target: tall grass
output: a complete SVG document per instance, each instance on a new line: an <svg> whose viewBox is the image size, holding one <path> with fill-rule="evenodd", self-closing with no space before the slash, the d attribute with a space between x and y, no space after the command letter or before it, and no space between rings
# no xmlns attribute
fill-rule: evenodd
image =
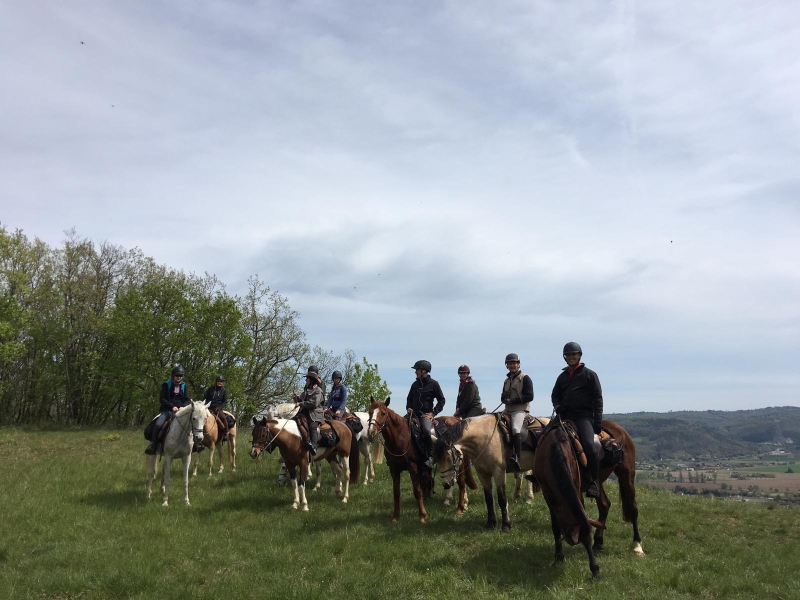
<svg viewBox="0 0 800 600"><path fill-rule="evenodd" d="M326 598L636 598L800 598L800 512L784 508L683 497L639 486L640 524L646 556L638 559L632 552L631 527L621 522L616 486L609 488L612 505L604 552L598 557L603 580L592 582L583 548L567 548L564 566L551 568L553 547L548 512L540 496L533 505L512 504L512 533L483 530L486 514L481 491L472 493L470 510L461 518L441 506L441 488L428 504L429 524L419 525L408 479L404 477L401 522L390 525L391 481L385 466L379 467L375 486L352 485L350 503L344 506L333 494L333 478L327 466L322 490L309 496L310 514L290 510L291 491L276 486L277 454L251 461L247 433L240 436L238 473L190 480L191 507L183 507L179 463L174 466L169 509L145 500L146 471L141 433L127 431L47 431L0 429L0 498L4 517L0 521L0 598Z"/></svg>

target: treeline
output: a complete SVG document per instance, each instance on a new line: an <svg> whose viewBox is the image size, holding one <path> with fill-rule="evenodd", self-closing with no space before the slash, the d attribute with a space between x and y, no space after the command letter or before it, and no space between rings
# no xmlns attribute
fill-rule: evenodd
<svg viewBox="0 0 800 600"><path fill-rule="evenodd" d="M225 375L235 414L244 419L275 402L286 401L302 384L301 371L315 363L327 382L333 370L341 370L350 386L354 404L364 404L370 393L389 393L374 364L357 360L352 349L340 354L311 346L286 298L271 289L255 275L249 279L247 293L241 297L229 293L215 275L186 273L157 263L137 249L129 250L107 243L96 244L69 231L62 246L54 249L38 239L31 240L20 231L10 232L0 226L0 424L44 423L140 425L157 411L159 390L174 364L183 364L192 398L199 399L218 373Z"/></svg>

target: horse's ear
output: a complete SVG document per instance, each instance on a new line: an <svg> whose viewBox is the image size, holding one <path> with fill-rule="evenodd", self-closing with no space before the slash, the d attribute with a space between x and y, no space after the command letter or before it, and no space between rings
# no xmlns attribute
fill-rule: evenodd
<svg viewBox="0 0 800 600"><path fill-rule="evenodd" d="M391 399L390 395L389 397L387 397L385 401L385 405L388 407L390 403Z"/></svg>
<svg viewBox="0 0 800 600"><path fill-rule="evenodd" d="M203 402L203 406L207 408L210 406L211 402L210 399L209 401L205 401Z"/></svg>
<svg viewBox="0 0 800 600"><path fill-rule="evenodd" d="M254 427L258 422L257 418L255 415L252 420Z"/></svg>

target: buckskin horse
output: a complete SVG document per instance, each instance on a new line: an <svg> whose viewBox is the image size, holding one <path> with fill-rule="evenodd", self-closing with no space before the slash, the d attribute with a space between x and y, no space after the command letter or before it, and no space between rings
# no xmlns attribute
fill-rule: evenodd
<svg viewBox="0 0 800 600"><path fill-rule="evenodd" d="M601 425L623 446L624 456L622 462L611 464L600 463L600 496L597 500L599 515L598 520L589 519L585 509L582 493L586 475L580 466L575 449L559 420L554 420L546 429L538 444L534 464L534 472L550 510L552 528L555 544L554 566L560 564L564 559L562 537L571 545L582 544L586 549L593 577L599 578L599 568L595 559L595 552L601 551L603 546L603 534L610 503L602 484L612 472L617 475L624 520L633 524L634 552L638 555L644 555L638 529L638 509L635 497L635 444L621 425L605 420ZM592 525L596 528L593 546L590 533Z"/></svg>
<svg viewBox="0 0 800 600"><path fill-rule="evenodd" d="M275 419L269 420L265 417L259 420L254 416L253 421L252 448L250 454L253 459L258 458L263 450L271 452L274 447L278 448L291 478L294 496L293 509L297 509L300 503L303 511L309 511L305 490L305 484L309 472L310 454L304 446L297 422L293 420ZM338 441L334 447L319 446L314 461L327 460L336 477L336 496L342 495L342 502L347 504L349 497L349 484L353 482L349 466L349 458L353 441L351 431L344 423L337 421L328 421L338 437Z"/></svg>
<svg viewBox="0 0 800 600"><path fill-rule="evenodd" d="M188 490L189 469L193 442L202 443L203 439L203 428L208 416L208 404L201 401L193 401L177 411L163 441L163 450L159 450L163 457L161 490L163 495L162 506L168 506L168 489L171 482L171 462L173 458L180 457L183 465L184 503L190 505ZM149 469L148 467L147 500L151 498L153 480L155 476L157 453L148 457Z"/></svg>
<svg viewBox="0 0 800 600"><path fill-rule="evenodd" d="M493 481L497 491L497 500L501 510L502 530L507 533L511 529L506 488L506 468L508 455L511 450L504 447L498 425L501 413L491 413L462 420L446 431L436 444L434 454L440 469L444 472L451 468L455 457L452 451L456 444L461 451L469 455L483 487L487 510L486 529L494 529L497 525L493 494ZM525 471L533 468L533 452L524 450L520 458L521 468ZM539 419L544 424L547 419Z"/></svg>
<svg viewBox="0 0 800 600"><path fill-rule="evenodd" d="M383 402L371 398L369 409L369 436L372 442L380 437L383 439L385 460L392 475L394 507L391 522L397 522L400 512L400 479L402 471L409 471L413 492L418 505L419 522L426 523L427 512L424 506L424 497L430 493L433 481L429 477L424 484L415 448L411 438L411 433L409 421L389 408L390 398ZM466 483L466 477L462 476L459 480L460 496L461 502L463 493L461 489ZM459 511L463 512L463 506L459 505Z"/></svg>
<svg viewBox="0 0 800 600"><path fill-rule="evenodd" d="M212 477L213 463L214 454L216 449L220 463L218 474L224 473L223 448L224 444L219 426L215 415L209 413L204 426L203 433L203 445L209 449L209 456L208 467L209 465L208 477ZM235 440L237 432L237 426L235 426L228 431L228 459L233 472L236 472L236 453ZM198 453L194 460L195 464L192 476L196 476L200 460L200 456Z"/></svg>

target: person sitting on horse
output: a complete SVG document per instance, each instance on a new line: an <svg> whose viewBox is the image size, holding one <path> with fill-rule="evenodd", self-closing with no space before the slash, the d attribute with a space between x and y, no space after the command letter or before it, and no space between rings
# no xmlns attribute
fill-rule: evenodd
<svg viewBox="0 0 800 600"><path fill-rule="evenodd" d="M334 371L332 375L332 381L333 385L329 394L329 398L325 408L326 414L330 414L332 418L341 421L346 421L346 404L348 393L348 389L342 382L342 373L339 371Z"/></svg>
<svg viewBox="0 0 800 600"><path fill-rule="evenodd" d="M528 432L523 433L524 420L529 411L529 406L535 396L531 378L520 370L520 359L516 353L509 353L505 359L505 364L508 371L500 401L505 405L504 411L508 417L511 424L513 453L509 458L508 465L515 471L521 471L520 463L522 443Z"/></svg>
<svg viewBox="0 0 800 600"><path fill-rule="evenodd" d="M594 444L594 435L600 433L603 416L603 404L602 391L598 376L581 362L582 350L577 342L568 342L563 349L563 357L567 365L557 379L551 395L554 408L561 418L569 420L574 423L586 456L591 479L586 492L587 497L594 498L599 497L599 463Z"/></svg>
<svg viewBox="0 0 800 600"><path fill-rule="evenodd" d="M478 387L474 380L470 375L470 368L466 365L461 365L458 369L458 375L460 380L454 416L463 419L484 414L484 410L481 403Z"/></svg>
<svg viewBox="0 0 800 600"><path fill-rule="evenodd" d="M172 370L171 375L171 379L164 382L161 387L160 396L160 413L156 420L152 443L145 449L145 454L152 455L156 454L159 443L159 436L162 427L170 416L184 406L188 405L192 401L190 400L184 379L185 373L184 368L177 364Z"/></svg>
<svg viewBox="0 0 800 600"><path fill-rule="evenodd" d="M422 437L425 453L424 465L430 468L434 467L432 434L434 417L441 412L445 404L445 397L438 382L429 376L432 367L430 362L425 360L418 360L412 368L415 369L416 379L412 384L408 395L406 407L409 414L414 414L418 417L423 433ZM434 398L437 402L435 406L433 404Z"/></svg>
<svg viewBox="0 0 800 600"><path fill-rule="evenodd" d="M204 400L210 402L209 411L215 416L221 435L222 441L229 441L228 433L229 429L226 415L224 413L227 403L227 392L225 387L226 379L221 375L216 377L215 384L207 389L204 396Z"/></svg>
<svg viewBox="0 0 800 600"><path fill-rule="evenodd" d="M306 443L306 447L310 451L312 455L316 455L316 451L319 441L319 425L324 419L324 408L325 400L323 391L321 386L322 382L316 367L310 366L306 375L306 385L301 395L292 394L296 405L299 409L296 419L302 415L306 417L309 430L309 439Z"/></svg>

